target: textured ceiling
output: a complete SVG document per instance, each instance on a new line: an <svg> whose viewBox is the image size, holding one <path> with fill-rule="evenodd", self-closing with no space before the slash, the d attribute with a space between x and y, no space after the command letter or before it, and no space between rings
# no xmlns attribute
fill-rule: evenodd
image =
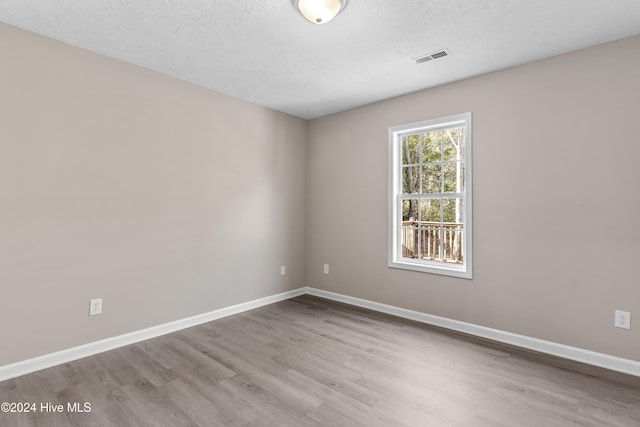
<svg viewBox="0 0 640 427"><path fill-rule="evenodd" d="M304 118L313 118L415 91L630 36L640 34L640 0L351 0L334 21L323 25L310 24L299 15L291 0L1 0L0 21L212 89ZM445 48L452 54L448 57L417 65L413 59Z"/></svg>

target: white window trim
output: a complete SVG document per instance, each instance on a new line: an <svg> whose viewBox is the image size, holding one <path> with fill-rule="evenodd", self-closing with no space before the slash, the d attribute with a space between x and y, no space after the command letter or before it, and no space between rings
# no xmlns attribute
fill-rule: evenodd
<svg viewBox="0 0 640 427"><path fill-rule="evenodd" d="M456 115L413 123L391 127L388 131L389 144L388 201L388 239L388 267L438 274L469 279L472 278L472 148L472 116L469 112ZM464 196L464 232L463 236L464 264L450 264L425 260L410 259L401 257L400 224L399 220L400 210L399 195L401 191L400 168L401 158L401 136L418 132L433 131L454 126L461 126L465 128L465 157Z"/></svg>

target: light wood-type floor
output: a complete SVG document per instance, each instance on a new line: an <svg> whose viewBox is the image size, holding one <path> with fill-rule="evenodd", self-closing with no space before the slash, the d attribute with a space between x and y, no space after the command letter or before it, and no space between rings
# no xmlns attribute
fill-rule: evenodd
<svg viewBox="0 0 640 427"><path fill-rule="evenodd" d="M640 378L628 376L492 343L378 313L309 296L303 296L165 336L0 383L0 402L36 402L39 410L30 414L0 413L0 426L395 426L507 426L625 426L640 426ZM66 413L42 413L40 403L64 404ZM67 404L90 402L91 413L68 412Z"/></svg>

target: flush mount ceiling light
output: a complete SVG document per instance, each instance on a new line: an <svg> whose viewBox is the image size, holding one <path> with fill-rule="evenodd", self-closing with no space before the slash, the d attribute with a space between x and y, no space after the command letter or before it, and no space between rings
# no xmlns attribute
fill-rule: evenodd
<svg viewBox="0 0 640 427"><path fill-rule="evenodd" d="M347 0L295 0L296 6L305 19L315 24L323 24L332 20L345 6Z"/></svg>

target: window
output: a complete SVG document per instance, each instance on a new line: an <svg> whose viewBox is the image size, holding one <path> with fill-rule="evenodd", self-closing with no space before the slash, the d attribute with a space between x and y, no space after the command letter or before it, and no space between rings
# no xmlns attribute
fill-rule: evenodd
<svg viewBox="0 0 640 427"><path fill-rule="evenodd" d="M467 278L472 278L471 257L472 242L471 225L471 112L453 116L389 128L389 267L406 269Z"/></svg>

